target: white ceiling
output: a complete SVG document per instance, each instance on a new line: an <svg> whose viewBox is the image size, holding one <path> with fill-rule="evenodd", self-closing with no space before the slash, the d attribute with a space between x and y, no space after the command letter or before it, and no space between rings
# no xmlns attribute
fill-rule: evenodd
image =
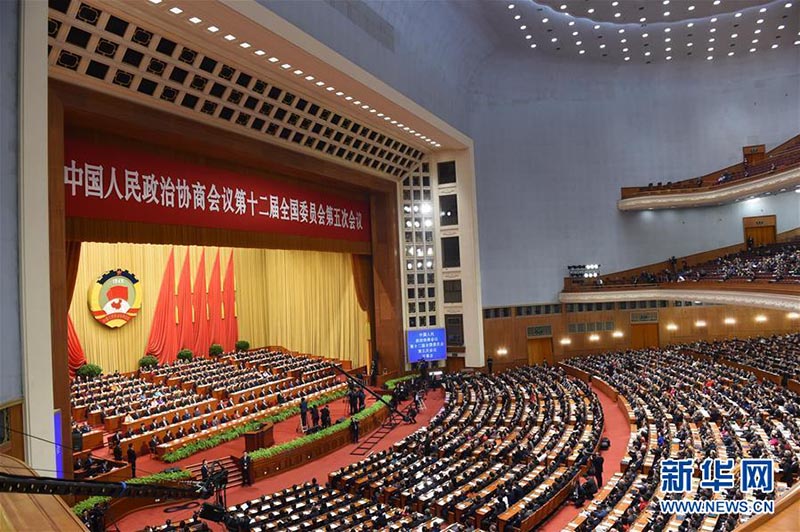
<svg viewBox="0 0 800 532"><path fill-rule="evenodd" d="M800 0L529 0L509 1L491 1L492 18L499 17L503 30L522 49L535 53L549 53L564 57L574 57L618 63L654 64L680 60L711 61L771 52L780 48L800 46Z"/></svg>

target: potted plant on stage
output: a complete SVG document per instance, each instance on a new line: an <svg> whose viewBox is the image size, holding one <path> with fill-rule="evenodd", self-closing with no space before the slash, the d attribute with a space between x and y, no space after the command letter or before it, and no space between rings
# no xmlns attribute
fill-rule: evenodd
<svg viewBox="0 0 800 532"><path fill-rule="evenodd" d="M177 356L178 360L184 362L191 362L193 358L193 352L189 349L183 349L181 350L180 350Z"/></svg>
<svg viewBox="0 0 800 532"><path fill-rule="evenodd" d="M250 344L248 341L244 340L238 340L235 345L235 348L237 352L241 352L248 351L250 348Z"/></svg>
<svg viewBox="0 0 800 532"><path fill-rule="evenodd" d="M209 348L209 356L212 357L217 357L223 354L224 351L222 346L219 344L212 344Z"/></svg>
<svg viewBox="0 0 800 532"><path fill-rule="evenodd" d="M102 374L102 369L99 365L95 364L88 363L79 367L76 371L76 375L85 378L92 379Z"/></svg>

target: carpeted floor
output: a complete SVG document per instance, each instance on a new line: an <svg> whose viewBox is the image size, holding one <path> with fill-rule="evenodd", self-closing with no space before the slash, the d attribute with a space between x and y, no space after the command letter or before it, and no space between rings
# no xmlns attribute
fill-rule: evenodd
<svg viewBox="0 0 800 532"><path fill-rule="evenodd" d="M351 444L324 457L302 466L258 482L252 486L228 489L227 498L228 506L256 498L263 494L277 491L289 486L316 478L322 484L326 482L329 473L363 458L349 454L357 445ZM199 507L202 501L179 507L167 505L143 510L130 515L118 522L117 526L121 532L138 531L148 525L163 524L167 518L178 524L181 519L190 517ZM427 409L419 413L416 423L412 425L402 424L393 429L391 433L376 445L372 452L377 452L389 448L395 443L428 423L444 403L444 394L442 390L436 390L428 393L426 401ZM196 464L204 458L209 459L233 454L240 455L244 449L243 438L196 455L170 466ZM295 416L276 425L274 431L276 442L280 443L298 437L296 430L299 423L299 416ZM332 420L345 416L346 405L341 399L330 404ZM151 468L149 472L156 472L164 469L165 464L142 456L137 464ZM368 400L367 405L372 404L373 400ZM143 476L145 469L139 469Z"/></svg>
<svg viewBox="0 0 800 532"><path fill-rule="evenodd" d="M605 424L603 435L610 439L611 445L609 450L600 452L604 459L603 474L604 483L615 474L620 471L620 462L625 455L630 436L630 427L627 419L614 401L594 387L593 388L601 403L605 419ZM563 530L566 525L579 514L582 508L577 508L572 504L565 504L547 521L537 529L543 532L554 532Z"/></svg>

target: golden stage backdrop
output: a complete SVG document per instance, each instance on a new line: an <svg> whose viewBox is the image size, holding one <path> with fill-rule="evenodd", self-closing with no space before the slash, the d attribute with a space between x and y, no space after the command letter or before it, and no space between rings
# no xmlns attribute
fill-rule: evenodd
<svg viewBox="0 0 800 532"><path fill-rule="evenodd" d="M234 272L239 339L250 341L251 346L280 345L292 350L352 361L353 368L367 364L369 331L367 312L361 309L357 296L351 254L314 251L234 248ZM192 290L201 253L205 250L206 283L208 282L218 249L220 253L221 279L224 279L231 248L84 242L81 247L77 279L69 312L89 363L99 364L105 372L135 370L139 359L144 355L164 270L172 249L174 249L176 287L185 255L189 252ZM122 328L110 329L94 320L87 302L90 286L104 273L117 268L133 273L139 281L137 288L142 291L142 307L137 316Z"/></svg>

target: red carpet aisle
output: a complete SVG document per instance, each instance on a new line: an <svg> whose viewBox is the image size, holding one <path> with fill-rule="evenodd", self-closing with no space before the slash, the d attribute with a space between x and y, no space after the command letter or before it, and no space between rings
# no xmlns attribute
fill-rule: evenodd
<svg viewBox="0 0 800 532"><path fill-rule="evenodd" d="M350 455L355 446L351 444L318 460L312 461L305 465L258 482L254 486L231 488L227 494L229 506L235 504L256 498L263 494L277 491L289 486L316 478L320 484L325 484L329 473L363 458ZM164 523L166 519L171 519L173 523L178 523L181 519L190 517L200 506L184 510L165 512L170 506L163 506L131 514L116 524L121 532L141 531L145 526ZM397 442L428 423L443 405L444 395L443 390L437 390L428 393L426 401L427 409L419 413L416 425L400 424L374 448L373 453L387 449ZM179 463L194 464L205 458L210 459L206 454L214 452L216 457L242 453L244 446L243 440L238 440L194 456ZM274 434L278 443L292 439L296 436L295 430L299 421L297 416L276 425ZM338 400L331 404L331 416L334 420L345 414L345 404ZM164 468L164 463L152 461L147 466L158 472ZM232 445L237 446L231 450Z"/></svg>
<svg viewBox="0 0 800 532"><path fill-rule="evenodd" d="M611 442L611 446L609 450L601 452L604 459L604 465L603 480L606 481L616 473L620 471L620 462L625 455L630 436L630 429L628 421L616 403L596 388L592 387L599 399L604 412L605 424L603 435L609 438ZM562 530L568 523L578 515L582 508L577 508L571 504L563 506L547 521L538 529L544 532L554 532ZM585 506L589 505L588 501Z"/></svg>

